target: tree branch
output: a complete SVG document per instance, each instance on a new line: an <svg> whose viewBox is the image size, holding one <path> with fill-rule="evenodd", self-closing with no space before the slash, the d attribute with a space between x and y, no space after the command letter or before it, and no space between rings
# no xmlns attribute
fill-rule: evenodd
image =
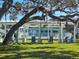
<svg viewBox="0 0 79 59"><path fill-rule="evenodd" d="M61 21L63 19L59 19L61 18L53 15L52 15L51 11L47 11L44 7L40 6L42 7L37 7L35 8L30 12L25 15L18 23L14 25L6 35L6 36L2 44L4 45L9 44L9 43L12 39L12 36L17 29L25 23L29 22L30 21L32 20L29 20L29 17L35 13L39 10L42 11L42 12L47 14L51 17L57 19Z"/></svg>
<svg viewBox="0 0 79 59"><path fill-rule="evenodd" d="M11 6L12 6L13 0L5 0L3 4L1 9L0 10L0 21L2 17L5 13L6 13Z"/></svg>

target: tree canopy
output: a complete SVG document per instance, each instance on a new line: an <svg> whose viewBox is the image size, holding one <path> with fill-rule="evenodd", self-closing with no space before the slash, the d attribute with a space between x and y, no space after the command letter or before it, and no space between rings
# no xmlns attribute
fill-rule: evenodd
<svg viewBox="0 0 79 59"><path fill-rule="evenodd" d="M45 17L45 15L47 15L54 19L58 19L60 21L64 21L62 20L67 21L68 20L73 22L76 23L78 21L79 17L79 2L78 4L79 1L77 0L21 0L19 3L19 0L17 0L15 3L15 0L2 0L3 2L2 7L0 9L0 20L4 14L7 13L11 15L10 18L13 20L17 19L17 15L21 14L23 17L24 18L20 19L18 23L14 25L6 35L5 40L4 38L3 44L8 44L9 40L10 41L13 34L17 29L25 23L28 23L26 22L31 21L31 18L31 16L37 12L41 12L44 14L41 15L42 18L40 18L40 16L35 15L37 16L32 17L33 18L43 19L44 21L44 18L43 17ZM62 14L62 12L66 14L67 15L63 15L57 16L54 14L58 11L61 12ZM77 18L74 18L75 17Z"/></svg>
<svg viewBox="0 0 79 59"><path fill-rule="evenodd" d="M12 16L9 17L13 20L15 20L17 16L17 15L21 14L24 15L28 13L30 11L36 7L42 6L46 9L50 11L52 14L52 15L56 16L54 14L58 11L62 12L61 13L63 12L67 15L60 15L59 18L61 18L61 16L71 18L72 17L79 16L78 14L79 12L78 8L79 10L78 6L79 8L78 4L79 6L78 1L79 0L23 0L19 2L18 0L15 2L15 0L2 0L5 2L2 4L2 8L0 8L0 11L2 11L0 14L0 19L3 15L4 14L7 12ZM58 17L57 15L56 17ZM41 16L42 16L42 15L41 14Z"/></svg>

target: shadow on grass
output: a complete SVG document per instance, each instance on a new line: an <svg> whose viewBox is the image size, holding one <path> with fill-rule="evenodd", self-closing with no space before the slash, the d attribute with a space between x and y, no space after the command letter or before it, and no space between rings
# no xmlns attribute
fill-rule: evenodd
<svg viewBox="0 0 79 59"><path fill-rule="evenodd" d="M0 47L2 45L1 41L0 43Z"/></svg>
<svg viewBox="0 0 79 59"><path fill-rule="evenodd" d="M19 50L19 46L17 45L13 46L15 45L6 45L4 46L0 46L0 59L17 59L16 56L16 55Z"/></svg>
<svg viewBox="0 0 79 59"><path fill-rule="evenodd" d="M44 50L46 51L33 51L27 52L29 51L25 52L27 51L23 52L16 53L16 55L10 55L6 56L8 55L0 57L0 59L24 59L22 58L29 59L27 58L36 59L75 59L75 57L79 57L79 52L67 51L62 50L60 51L51 51L51 52ZM41 49L50 48L55 49L57 47L37 47L32 49ZM15 47L15 46L14 45L14 47ZM28 50L29 50L29 49L28 48ZM18 51L19 51L19 50L18 49Z"/></svg>
<svg viewBox="0 0 79 59"><path fill-rule="evenodd" d="M76 56L77 55L73 55L75 54L71 52L73 51L65 51L65 53L59 52L61 53L49 52L41 51L37 51L35 52L25 52L17 55L18 57L16 58L22 58L20 59L25 58L29 58L36 59L34 58L39 59L74 59L74 57L77 57L79 54L79 53L75 53L78 55ZM63 52L64 52L64 51L63 50ZM68 54L65 54L66 53ZM72 54L71 55L71 53L72 53Z"/></svg>
<svg viewBox="0 0 79 59"><path fill-rule="evenodd" d="M79 59L79 52L67 51L59 51L60 53L65 54L71 55L73 57L78 57L78 59Z"/></svg>
<svg viewBox="0 0 79 59"><path fill-rule="evenodd" d="M55 49L56 47L44 46L46 47L30 47L33 49L50 49L48 48L52 49Z"/></svg>
<svg viewBox="0 0 79 59"><path fill-rule="evenodd" d="M24 59L22 58L26 59L30 58L31 59L76 59L74 58L79 56L79 53L75 53L71 51L58 51L61 53L56 53L55 51L53 52L39 51L34 51L32 52L27 52L19 53L16 55L12 55L1 57L0 58L1 59Z"/></svg>
<svg viewBox="0 0 79 59"><path fill-rule="evenodd" d="M0 59L17 59L15 55L7 55L9 56L0 57Z"/></svg>
<svg viewBox="0 0 79 59"><path fill-rule="evenodd" d="M55 49L56 47L45 46L43 47L44 46L40 47L39 46L37 47L20 47L20 50L24 50L28 49L26 50L33 49Z"/></svg>
<svg viewBox="0 0 79 59"><path fill-rule="evenodd" d="M25 59L31 58L31 59L75 59L76 57L79 57L79 52L74 52L74 51L65 51L63 47L62 48L53 47L53 46L37 46L37 47L33 47L31 46L31 47L29 46L29 47L26 47L26 46L19 46L19 45L7 45L7 46L0 46L0 51L4 51L5 54L8 54L9 52L12 51L12 53L11 54L13 53L13 51L17 51L17 52L14 52L15 54L14 55L5 55L0 57L0 59L23 59L24 58ZM41 50L41 51L38 51L39 50L35 51L36 49L51 49L52 51L49 51L49 50ZM58 49L56 51L53 51L53 49ZM29 49L32 49L32 51L29 51ZM8 53L5 52L6 50ZM22 52L19 52L19 51L22 51ZM61 50L59 51L59 49ZM22 51L23 49L24 51ZM28 51L25 50L28 50ZM0 53L1 54L1 52ZM35 49L35 50L34 49ZM29 52L28 51L29 51ZM79 59L79 58L78 58Z"/></svg>
<svg viewBox="0 0 79 59"><path fill-rule="evenodd" d="M19 46L7 45L4 46L3 44L1 47L0 45L0 51L15 51L19 50Z"/></svg>

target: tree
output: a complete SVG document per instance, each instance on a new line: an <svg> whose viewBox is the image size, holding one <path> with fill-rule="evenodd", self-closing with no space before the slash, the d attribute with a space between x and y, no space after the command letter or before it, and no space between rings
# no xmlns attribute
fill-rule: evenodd
<svg viewBox="0 0 79 59"><path fill-rule="evenodd" d="M77 8L78 8L77 4L73 2L77 2L74 0L32 0L28 1L30 0L26 1L29 3L25 3L26 7L20 6L22 7L18 6L21 4L17 3L13 6L13 4L12 6L13 0L4 0L4 2L2 8L0 9L1 15L0 13L0 18L8 11L10 7L11 7L15 8L18 12L19 11L25 12L25 15L18 23L14 25L6 35L6 36L2 44L5 45L9 43L12 39L13 38L11 38L14 32L21 26L25 23L29 22L30 20L31 22L30 16L31 16L38 11L40 11L46 14L47 13L51 18L58 19L61 21L63 20L67 20L65 19L67 16L67 19L73 22L78 22L74 20L71 18L77 15L78 16L79 16ZM60 11L65 13L68 15L64 16L63 15L63 19L60 17L54 15L54 14L56 11ZM47 7L48 9L50 5L50 10L47 9ZM31 11L29 13L29 10L33 10ZM66 11L67 8L68 11ZM72 5L71 3L72 1Z"/></svg>
<svg viewBox="0 0 79 59"><path fill-rule="evenodd" d="M13 0L4 0L4 2L2 6L2 8L0 8L0 19L1 21L1 17L8 11L10 7L12 7Z"/></svg>

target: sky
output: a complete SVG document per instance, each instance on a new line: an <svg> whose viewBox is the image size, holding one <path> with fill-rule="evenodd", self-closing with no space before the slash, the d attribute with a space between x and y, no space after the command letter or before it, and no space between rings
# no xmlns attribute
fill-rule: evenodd
<svg viewBox="0 0 79 59"><path fill-rule="evenodd" d="M23 2L23 0L13 0L14 4L16 2ZM7 20L9 21L10 19L10 14L7 14L6 19ZM4 1L0 0L0 8L1 8ZM18 19L20 19L24 16L18 15L18 17L17 15ZM5 20L5 14L2 18L2 20Z"/></svg>
<svg viewBox="0 0 79 59"><path fill-rule="evenodd" d="M66 15L64 12L56 11L58 12L55 12L54 16L55 14L55 16ZM18 1L18 2L22 3L24 1L22 0L13 0L14 3ZM7 14L6 19L7 20L9 21L10 19L10 14ZM23 16L22 15L18 15L17 18L19 21ZM0 0L0 9L2 6L3 2L4 1ZM37 12L37 13L33 15L41 15L41 13ZM2 21L4 19L5 21L5 14L2 18ZM48 18L50 19L49 16Z"/></svg>

